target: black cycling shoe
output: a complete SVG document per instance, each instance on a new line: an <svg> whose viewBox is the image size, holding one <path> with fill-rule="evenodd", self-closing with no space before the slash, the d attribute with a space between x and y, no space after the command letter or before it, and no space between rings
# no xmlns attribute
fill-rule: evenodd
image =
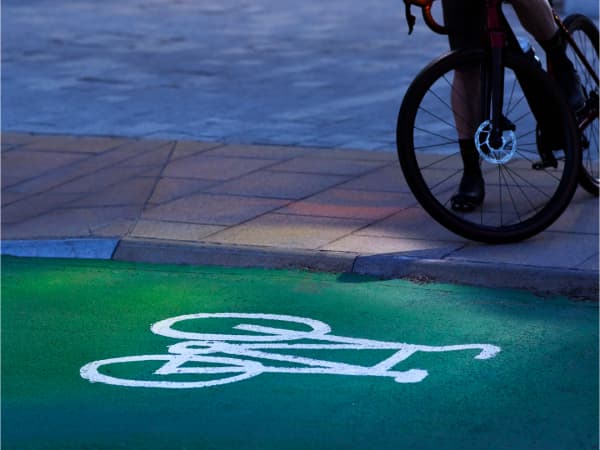
<svg viewBox="0 0 600 450"><path fill-rule="evenodd" d="M458 212L470 212L474 210L483 203L485 195L485 188L484 181L480 173L476 175L472 174L463 173L458 192L451 199L451 208Z"/></svg>

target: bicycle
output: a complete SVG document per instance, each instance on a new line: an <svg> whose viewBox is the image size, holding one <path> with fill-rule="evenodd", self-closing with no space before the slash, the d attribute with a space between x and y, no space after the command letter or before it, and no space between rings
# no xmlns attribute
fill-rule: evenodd
<svg viewBox="0 0 600 450"><path fill-rule="evenodd" d="M568 47L567 54L575 66L585 91L585 106L575 114L570 110L565 96L551 76L552 68L544 69L531 48L519 41L504 14L501 0L485 0L486 8L485 38L480 50L453 50L427 65L416 77L407 90L400 108L396 130L398 157L406 181L417 200L430 216L451 231L468 239L489 243L509 243L529 238L550 226L567 207L579 183L587 191L597 196L600 184L598 172L598 30L592 21L583 15L571 15L563 21L554 13L556 23L565 35ZM456 192L463 170L463 165L458 148L457 125L463 119L457 113L457 104L473 105L473 98L478 98L476 132L474 138L485 183L485 197L483 203L472 212L453 210L451 198ZM426 25L436 33L447 34L445 27L436 21L431 12L433 0L404 0L410 35L417 19L411 13L411 6L421 7ZM472 84L473 96L461 97L453 87L454 75L458 72L476 74Z"/></svg>

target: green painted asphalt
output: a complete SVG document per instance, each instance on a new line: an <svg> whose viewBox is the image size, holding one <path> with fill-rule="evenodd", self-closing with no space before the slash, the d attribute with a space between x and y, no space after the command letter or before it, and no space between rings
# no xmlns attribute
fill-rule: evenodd
<svg viewBox="0 0 600 450"><path fill-rule="evenodd" d="M598 449L598 304L556 297L543 299L524 292L480 289L439 284L417 284L404 280L380 281L367 277L300 272L148 265L108 262L2 258L2 449L326 449ZM163 355L141 361L95 366L95 361L139 355ZM176 361L172 374L154 374L157 369ZM134 381L135 387L107 383L111 379ZM163 320L192 314L205 314L177 322ZM331 327L309 335L307 325ZM397 356L397 364L382 365Z"/></svg>

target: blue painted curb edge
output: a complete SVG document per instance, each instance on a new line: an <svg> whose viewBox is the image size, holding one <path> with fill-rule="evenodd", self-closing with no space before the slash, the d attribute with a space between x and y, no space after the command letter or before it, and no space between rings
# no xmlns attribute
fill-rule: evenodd
<svg viewBox="0 0 600 450"><path fill-rule="evenodd" d="M91 239L83 238L81 239L36 240L16 240L2 241L0 254L21 257L62 258L97 259L111 259L120 239Z"/></svg>

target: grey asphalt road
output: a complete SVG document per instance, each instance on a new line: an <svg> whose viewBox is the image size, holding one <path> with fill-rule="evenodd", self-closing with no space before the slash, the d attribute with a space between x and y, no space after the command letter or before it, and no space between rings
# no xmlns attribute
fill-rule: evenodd
<svg viewBox="0 0 600 450"><path fill-rule="evenodd" d="M343 1L237 0L51 0L5 0L2 5L2 130L7 131L209 140L231 142L353 148L372 150L394 150L396 114L405 89L418 70L447 47L444 37L434 35L419 21L414 34L408 37L402 0ZM593 0L565 0L566 13L576 10L598 17L598 4Z"/></svg>

